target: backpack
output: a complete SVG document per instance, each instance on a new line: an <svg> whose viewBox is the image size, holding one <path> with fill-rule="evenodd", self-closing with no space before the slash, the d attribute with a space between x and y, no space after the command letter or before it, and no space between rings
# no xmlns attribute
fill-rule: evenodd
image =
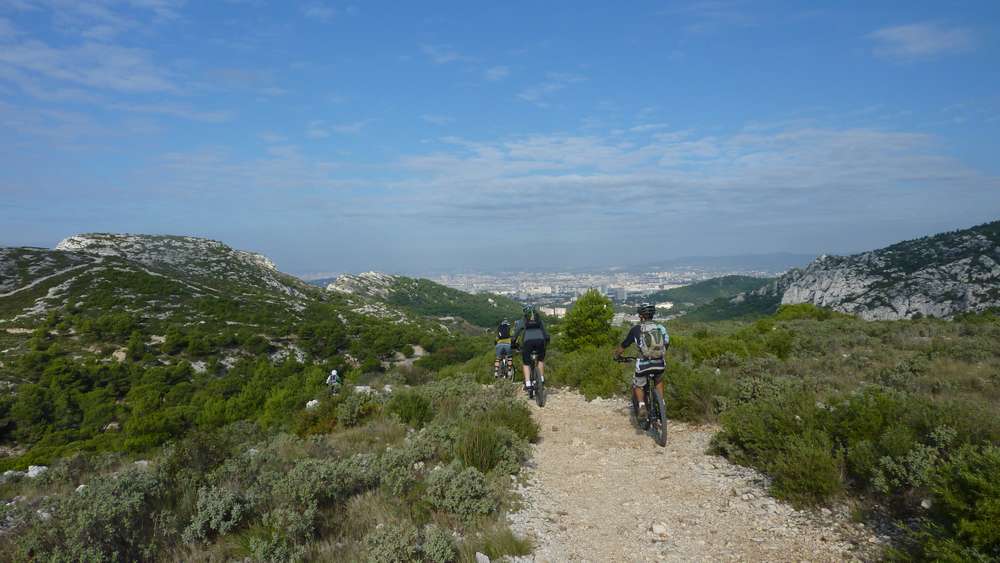
<svg viewBox="0 0 1000 563"><path fill-rule="evenodd" d="M638 347L644 359L663 359L667 345L667 341L665 332L658 323L650 322L645 322L640 325L640 331Z"/></svg>
<svg viewBox="0 0 1000 563"><path fill-rule="evenodd" d="M510 329L510 324L505 322L499 325L497 333L497 337L500 339L505 339L510 338L511 334Z"/></svg>
<svg viewBox="0 0 1000 563"><path fill-rule="evenodd" d="M526 328L538 328L542 325L537 312L533 309L525 320L525 324Z"/></svg>

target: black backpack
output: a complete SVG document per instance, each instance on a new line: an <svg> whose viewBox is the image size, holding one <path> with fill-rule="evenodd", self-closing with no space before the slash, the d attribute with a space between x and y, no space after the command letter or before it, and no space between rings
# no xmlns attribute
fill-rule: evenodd
<svg viewBox="0 0 1000 563"><path fill-rule="evenodd" d="M500 339L505 339L510 338L511 334L510 329L510 325L508 322L504 322L499 325L497 333L497 337Z"/></svg>
<svg viewBox="0 0 1000 563"><path fill-rule="evenodd" d="M538 328L542 325L537 311L532 310L526 318L525 323L526 328Z"/></svg>

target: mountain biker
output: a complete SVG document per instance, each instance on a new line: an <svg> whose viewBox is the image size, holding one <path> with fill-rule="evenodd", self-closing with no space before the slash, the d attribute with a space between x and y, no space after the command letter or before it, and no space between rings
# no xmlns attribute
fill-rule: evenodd
<svg viewBox="0 0 1000 563"><path fill-rule="evenodd" d="M663 381L661 377L665 370L665 352L669 345L669 336L664 326L653 321L656 312L654 304L643 303L636 308L641 322L632 327L624 339L614 352L615 359L620 358L625 349L635 343L639 351L639 356L636 363L632 386L635 397L639 406L639 420L643 422L646 418L644 388L647 376L653 378L658 392L663 397Z"/></svg>
<svg viewBox="0 0 1000 563"><path fill-rule="evenodd" d="M523 343L521 347L524 379L524 387L526 391L532 388L530 373L531 355L533 351L537 353L537 365L539 377L544 381L544 361L547 345L550 340L550 336L546 330L539 314L533 305L524 305L523 310L523 318L516 323L514 335L512 339L512 345L516 350L518 346L517 342L520 335L524 334Z"/></svg>
<svg viewBox="0 0 1000 563"><path fill-rule="evenodd" d="M496 353L494 376L499 378L499 368L501 360L508 361L511 357L511 328L510 321L505 317L500 323L497 328L495 343L495 355Z"/></svg>
<svg viewBox="0 0 1000 563"><path fill-rule="evenodd" d="M332 393L336 393L339 391L341 383L341 379L337 369L333 369L330 373L326 380L326 384L329 388Z"/></svg>

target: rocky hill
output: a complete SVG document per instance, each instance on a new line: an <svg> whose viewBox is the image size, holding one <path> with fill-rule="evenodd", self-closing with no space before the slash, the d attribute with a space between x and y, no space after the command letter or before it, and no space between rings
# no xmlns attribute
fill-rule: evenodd
<svg viewBox="0 0 1000 563"><path fill-rule="evenodd" d="M366 272L361 274L340 276L327 285L327 290L342 294L363 296L393 305L419 315L450 318L458 317L481 328L492 328L503 317L513 318L521 313L519 303L505 297L489 294L469 294L426 279L392 275L375 272Z"/></svg>
<svg viewBox="0 0 1000 563"><path fill-rule="evenodd" d="M808 303L871 320L893 320L926 316L946 318L965 312L978 312L1000 306L1000 220L970 228L901 242L885 248L849 256L821 256L804 268L792 270L763 287L708 306L712 319L754 313L771 313L780 305Z"/></svg>

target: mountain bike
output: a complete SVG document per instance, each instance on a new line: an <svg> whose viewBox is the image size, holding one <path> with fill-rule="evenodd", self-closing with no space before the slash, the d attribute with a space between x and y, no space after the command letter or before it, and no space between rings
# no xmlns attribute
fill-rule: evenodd
<svg viewBox="0 0 1000 563"><path fill-rule="evenodd" d="M530 366L530 380L532 383L532 387L529 391L529 398L533 397L539 407L543 407L545 403L546 394L544 386L544 379L537 369L538 357L537 351L532 350L530 357L531 361Z"/></svg>
<svg viewBox="0 0 1000 563"><path fill-rule="evenodd" d="M652 433L658 445L662 447L666 445L668 423L664 398L657 389L656 380L663 375L654 376L647 376L645 384L643 388L646 405L646 420L639 420L639 406L633 390L629 392L632 410L632 418L639 427L648 433ZM635 362L637 358L623 356L614 359L618 362L623 363Z"/></svg>
<svg viewBox="0 0 1000 563"><path fill-rule="evenodd" d="M512 351L503 353L500 357L500 363L497 374L497 380L504 380L515 381L514 375L513 356Z"/></svg>
<svg viewBox="0 0 1000 563"><path fill-rule="evenodd" d="M530 379L532 386L528 391L529 399L534 399L539 407L543 407L545 403L546 393L544 386L544 380L537 367L538 361L538 351L532 350L530 357Z"/></svg>

